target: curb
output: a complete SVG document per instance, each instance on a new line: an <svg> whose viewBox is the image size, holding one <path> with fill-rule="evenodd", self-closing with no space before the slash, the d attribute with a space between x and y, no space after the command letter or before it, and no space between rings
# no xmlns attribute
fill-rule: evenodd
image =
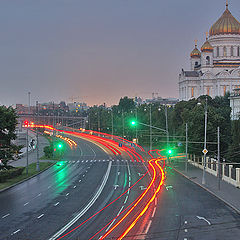
<svg viewBox="0 0 240 240"><path fill-rule="evenodd" d="M211 194L215 197L222 201L223 202L235 211L240 215L240 209L237 208L230 203L228 202L224 199L220 197L210 190L209 189L194 181L189 177L178 170L172 166L171 166L173 170L177 172L177 173L181 175L192 182L200 187Z"/></svg>
<svg viewBox="0 0 240 240"><path fill-rule="evenodd" d="M50 166L43 170L25 179L23 179L23 180L16 183L10 186L0 190L0 194L1 193L20 184L31 179L32 178L33 178L38 175L49 169L51 167L57 163L52 163Z"/></svg>

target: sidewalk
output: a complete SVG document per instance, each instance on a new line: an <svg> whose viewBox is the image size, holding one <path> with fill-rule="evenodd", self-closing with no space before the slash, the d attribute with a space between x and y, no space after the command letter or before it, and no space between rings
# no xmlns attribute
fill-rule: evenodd
<svg viewBox="0 0 240 240"><path fill-rule="evenodd" d="M185 166L184 162L177 162L177 161L170 164L168 165L172 167L178 172L205 189L210 192L214 195L222 200L237 211L239 214L240 212L240 189L233 186L233 185L229 184L224 181L221 180L220 185L220 190L218 190L218 178L206 172L206 184L202 186L202 170L190 164L188 164L188 170L189 171L185 172Z"/></svg>
<svg viewBox="0 0 240 240"><path fill-rule="evenodd" d="M16 167L25 167L27 162L26 154L24 154L21 158L21 159L9 161L9 165ZM44 137L40 135L39 136L39 158L41 158L44 154L43 150L45 146L48 146L49 144L48 140ZM29 164L33 163L37 161L37 151L36 149L34 150L29 152L28 157Z"/></svg>

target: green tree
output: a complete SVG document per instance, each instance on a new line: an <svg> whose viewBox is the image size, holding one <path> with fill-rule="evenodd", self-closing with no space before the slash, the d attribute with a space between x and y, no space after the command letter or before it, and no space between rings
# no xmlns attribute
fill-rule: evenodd
<svg viewBox="0 0 240 240"><path fill-rule="evenodd" d="M12 159L14 154L19 152L19 147L15 146L17 145L12 144L12 140L16 139L16 135L15 133L17 122L17 115L15 111L12 107L0 106L0 159L4 161L3 162L6 167L8 160Z"/></svg>

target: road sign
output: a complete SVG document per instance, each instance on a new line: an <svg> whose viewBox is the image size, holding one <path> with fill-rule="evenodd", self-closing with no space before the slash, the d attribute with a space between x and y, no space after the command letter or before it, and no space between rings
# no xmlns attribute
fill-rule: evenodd
<svg viewBox="0 0 240 240"><path fill-rule="evenodd" d="M207 148L206 150L205 148L202 152L206 155L208 152Z"/></svg>
<svg viewBox="0 0 240 240"><path fill-rule="evenodd" d="M122 143L119 143L119 147L122 147Z"/></svg>

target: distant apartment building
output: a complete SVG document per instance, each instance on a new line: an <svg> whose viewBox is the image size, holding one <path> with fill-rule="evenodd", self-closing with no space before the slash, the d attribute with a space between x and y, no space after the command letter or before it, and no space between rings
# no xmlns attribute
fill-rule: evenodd
<svg viewBox="0 0 240 240"><path fill-rule="evenodd" d="M76 102L72 103L68 103L67 105L69 109L70 112L79 112L88 110L89 108L86 103L83 103Z"/></svg>

